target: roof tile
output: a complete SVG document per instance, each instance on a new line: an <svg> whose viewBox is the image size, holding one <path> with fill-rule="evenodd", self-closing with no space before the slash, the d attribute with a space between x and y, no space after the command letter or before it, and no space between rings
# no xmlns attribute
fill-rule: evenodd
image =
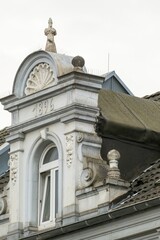
<svg viewBox="0 0 160 240"><path fill-rule="evenodd" d="M4 143L5 143L6 136L10 135L9 134L9 128L5 127L7 128L3 128L5 129L0 130L0 146Z"/></svg>
<svg viewBox="0 0 160 240"><path fill-rule="evenodd" d="M141 175L131 182L131 189L128 195L125 199L121 201L120 205L124 204L125 206L138 203L143 201L152 199L160 196L160 159L159 159L148 168L144 171L143 171Z"/></svg>
<svg viewBox="0 0 160 240"><path fill-rule="evenodd" d="M155 93L152 93L154 94L144 96L145 99L148 99L156 101L160 101L160 91L159 91Z"/></svg>

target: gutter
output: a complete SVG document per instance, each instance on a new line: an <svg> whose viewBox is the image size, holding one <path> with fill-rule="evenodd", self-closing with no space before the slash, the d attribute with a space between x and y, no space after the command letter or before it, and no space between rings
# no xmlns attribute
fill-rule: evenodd
<svg viewBox="0 0 160 240"><path fill-rule="evenodd" d="M153 198L153 199L128 206L121 207L116 209L110 209L109 212L89 219L81 221L71 224L57 228L43 232L38 232L29 236L20 238L19 240L50 240L54 237L69 233L74 231L82 229L96 225L102 223L102 224L115 219L132 214L139 212L143 210L150 209L151 207L155 207L159 205L160 205L160 198Z"/></svg>

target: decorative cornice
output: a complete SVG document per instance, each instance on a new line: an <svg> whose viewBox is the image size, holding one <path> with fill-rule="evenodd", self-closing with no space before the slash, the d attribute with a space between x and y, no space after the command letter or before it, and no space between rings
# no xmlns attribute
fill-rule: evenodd
<svg viewBox="0 0 160 240"><path fill-rule="evenodd" d="M49 88L46 88L41 91L37 92L36 95L29 95L24 98L17 98L13 95L11 95L2 99L1 100L5 110L9 110L11 112L17 110L15 109L20 109L30 105L37 102L41 99L42 100L59 95L67 91L74 89L78 89L87 91L99 94L98 93L101 88L102 84L104 80L104 77L96 76L84 73L78 72L72 72L58 78L58 80L57 84Z"/></svg>
<svg viewBox="0 0 160 240"><path fill-rule="evenodd" d="M93 217L93 216L84 219L84 216L82 216L82 220L76 221L75 224L70 224L63 226L58 227L55 229L49 230L45 232L37 233L37 232L29 236L21 237L21 240L35 240L38 238L43 239L47 239L48 237L52 238L60 236L66 233L66 234L73 233L73 231L82 230L88 227L92 228L92 236L96 234L98 236L104 234L104 236L110 236L111 233L113 237L123 234L123 237L127 239L129 238L131 233L135 238L142 233L157 232L158 227L156 228L154 226L159 226L160 216L159 209L158 207L160 203L160 198L149 200L144 202L127 207L116 209L109 210L107 213L103 210L103 214L100 214ZM101 227L97 232L97 228L93 227L98 224L97 223L101 225ZM122 216L126 223L122 228ZM112 221L116 220L116 224L109 224L108 223L112 220ZM132 220L130 217L131 214L134 214ZM144 209L149 210L144 213ZM107 229L105 224L107 224L108 228ZM154 209L152 210L152 206ZM151 209L152 211L148 211ZM147 229L146 231L143 229Z"/></svg>
<svg viewBox="0 0 160 240"><path fill-rule="evenodd" d="M61 109L56 110L46 115L26 121L16 125L11 126L10 129L11 134L13 130L14 131L21 131L22 127L23 129L23 133L29 132L39 128L39 127L43 127L51 123L53 124L54 123L60 121L64 123L70 122L73 121L85 122L95 124L95 116L98 111L98 109L93 107L87 107L85 108L79 104L74 104L70 105Z"/></svg>
<svg viewBox="0 0 160 240"><path fill-rule="evenodd" d="M15 134L14 133L10 135L6 138L6 141L10 143L12 142L19 141L23 141L25 137L24 133L20 132L19 132ZM11 131L11 128L10 129Z"/></svg>

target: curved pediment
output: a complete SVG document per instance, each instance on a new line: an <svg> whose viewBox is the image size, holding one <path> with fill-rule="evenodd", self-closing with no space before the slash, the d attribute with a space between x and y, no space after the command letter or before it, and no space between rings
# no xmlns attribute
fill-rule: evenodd
<svg viewBox="0 0 160 240"><path fill-rule="evenodd" d="M73 71L72 58L72 57L62 54L52 53L41 50L40 51L34 52L25 58L21 65L20 66L15 77L12 93L19 98L23 97L27 95L33 94L46 88L51 87L57 84L58 82L58 77L63 75L69 72Z"/></svg>

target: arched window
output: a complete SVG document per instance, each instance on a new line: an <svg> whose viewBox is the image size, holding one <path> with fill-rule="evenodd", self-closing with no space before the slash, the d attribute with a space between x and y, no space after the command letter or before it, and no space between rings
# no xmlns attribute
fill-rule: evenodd
<svg viewBox="0 0 160 240"><path fill-rule="evenodd" d="M41 157L39 167L39 226L44 225L49 223L50 222L55 223L56 213L58 213L58 177L59 159L57 147L52 143L51 142L44 150L41 155Z"/></svg>
<svg viewBox="0 0 160 240"><path fill-rule="evenodd" d="M28 169L26 176L26 204L25 213L27 217L27 221L30 227L41 229L48 228L56 225L56 217L61 218L62 214L62 210L63 180L63 150L62 145L60 140L56 134L45 129L41 131L40 136L36 138L31 147L30 152L28 152L28 161L26 166Z"/></svg>

